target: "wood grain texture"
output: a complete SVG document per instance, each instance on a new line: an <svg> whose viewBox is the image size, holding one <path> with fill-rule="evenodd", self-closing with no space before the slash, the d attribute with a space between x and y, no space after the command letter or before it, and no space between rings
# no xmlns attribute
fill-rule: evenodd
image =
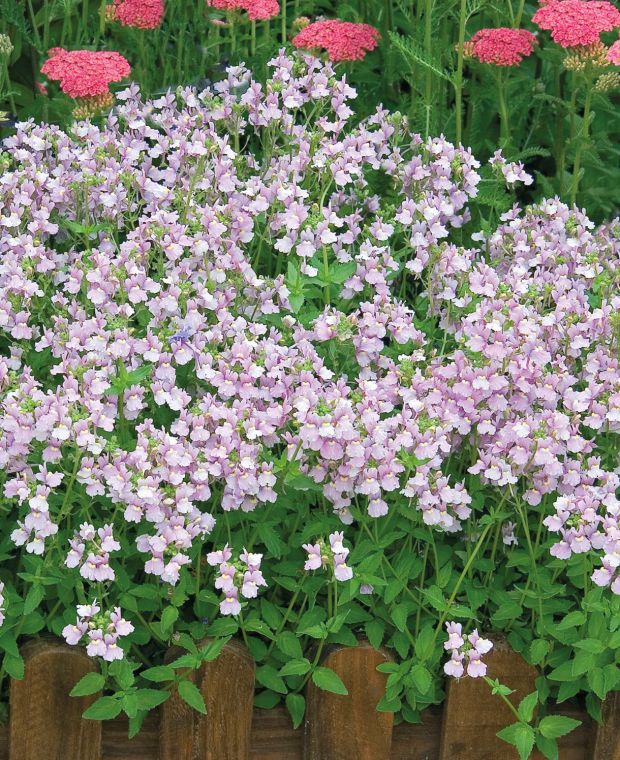
<svg viewBox="0 0 620 760"><path fill-rule="evenodd" d="M306 694L307 703L304 727L304 760L389 760L392 740L393 714L376 711L376 706L384 694L387 675L375 670L378 665L387 661L387 655L374 649L369 643L364 642L355 647L334 648L323 660L322 665L335 671L347 687L348 695L339 695L321 690L310 682Z"/></svg>
<svg viewBox="0 0 620 760"><path fill-rule="evenodd" d="M229 642L215 661L205 663L193 679L203 695L208 715L204 716L192 711L175 692L164 704L161 713L159 760L248 760L250 756L250 746L255 680L255 668L253 658L241 643Z"/></svg>
<svg viewBox="0 0 620 760"><path fill-rule="evenodd" d="M515 749L496 736L496 732L515 721L514 716L498 695L492 695L487 683L481 678L465 678L450 680L444 705L443 721L439 756L440 760L519 760ZM534 691L537 672L520 655L500 643L495 644L493 651L484 657L488 667L487 675L491 678L499 678L501 682L515 691L509 698L516 706L523 697ZM531 758L541 760L542 756L536 752Z"/></svg>
<svg viewBox="0 0 620 760"><path fill-rule="evenodd" d="M620 760L620 692L615 692L607 696L603 703L602 715L603 719L603 725L597 725L592 732L592 740L590 748L591 755L591 760Z"/></svg>
<svg viewBox="0 0 620 760"><path fill-rule="evenodd" d="M75 684L86 674L97 670L96 662L87 656L82 648L68 646L56 640L40 639L27 644L20 650L25 662L25 674L22 680L11 679L10 693L9 746L9 760L101 760L101 722L81 719L82 713L99 695L78 698L69 697L69 693Z"/></svg>
<svg viewBox="0 0 620 760"><path fill-rule="evenodd" d="M288 712L282 706L271 710L254 710L251 737L250 760L303 760L303 729L293 730ZM103 723L103 760L158 760L159 732L159 720L158 711L153 711L146 719L138 736L131 740L127 739L128 727L126 719L119 718ZM401 724L394 727L390 760L438 760L442 717L441 708L431 708L423 713L421 724ZM560 760L594 760L588 741L592 727L583 710L562 705L555 711L583 721L583 725L559 740ZM7 726L0 725L0 760L8 760L8 733ZM467 760L478 760L477 755Z"/></svg>

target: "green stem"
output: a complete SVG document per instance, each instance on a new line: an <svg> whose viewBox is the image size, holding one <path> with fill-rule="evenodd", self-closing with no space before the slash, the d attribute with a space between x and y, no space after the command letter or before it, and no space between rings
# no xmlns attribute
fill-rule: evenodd
<svg viewBox="0 0 620 760"><path fill-rule="evenodd" d="M287 5L286 0L281 0L281 44L285 45L287 41Z"/></svg>
<svg viewBox="0 0 620 760"><path fill-rule="evenodd" d="M575 204L577 197L579 187L582 155L589 138L589 132L591 105L593 91L592 80L592 74L588 73L586 80L586 94L583 118L579 144L577 148L573 170L571 197L571 204Z"/></svg>
<svg viewBox="0 0 620 760"><path fill-rule="evenodd" d="M424 19L425 36L424 37L425 53L429 61L432 57L432 18L433 0L426 0L425 4ZM430 129L430 116L432 101L433 75L431 69L427 66L425 74L425 105L427 114L426 123L426 132L425 136L428 137Z"/></svg>
<svg viewBox="0 0 620 760"><path fill-rule="evenodd" d="M497 82L500 116L500 127L501 145L504 147L510 142L510 123L506 103L504 89L505 85L505 81L500 70L498 71L496 80Z"/></svg>
<svg viewBox="0 0 620 760"><path fill-rule="evenodd" d="M467 0L460 0L459 19L459 30L457 54L457 66L455 86L456 114L456 144L462 143L463 117L462 113L463 109L462 97L463 85L464 52L465 30L467 15Z"/></svg>

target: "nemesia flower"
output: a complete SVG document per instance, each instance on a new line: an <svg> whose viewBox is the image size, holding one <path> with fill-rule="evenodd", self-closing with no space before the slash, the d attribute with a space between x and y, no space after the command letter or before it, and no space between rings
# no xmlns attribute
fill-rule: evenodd
<svg viewBox="0 0 620 760"><path fill-rule="evenodd" d="M488 63L500 66L515 66L520 64L523 59L532 53L536 42L535 36L527 30L501 27L481 29L475 33L467 44L467 53L483 63Z"/></svg>
<svg viewBox="0 0 620 760"><path fill-rule="evenodd" d="M109 611L102 613L95 600L92 605L78 605L77 610L78 614L75 625L66 625L61 633L68 645L78 645L85 637L87 640L86 651L89 656L101 657L108 662L123 659L124 651L118 644L119 639L133 632L135 626L122 617L120 608L116 607Z"/></svg>
<svg viewBox="0 0 620 760"><path fill-rule="evenodd" d="M353 571L346 563L346 561L350 550L343 545L343 532L335 532L329 535L329 544L321 540L314 544L302 544L308 555L304 568L307 572L325 567L331 566L336 580L341 581L350 580L353 576ZM372 593L372 591L365 591L361 593Z"/></svg>
<svg viewBox="0 0 620 760"><path fill-rule="evenodd" d="M377 29L367 24L354 23L337 20L326 20L312 22L306 26L291 40L294 47L311 50L317 48L326 50L329 58L332 62L362 60L367 54L376 48L380 36Z"/></svg>
<svg viewBox="0 0 620 760"><path fill-rule="evenodd" d="M494 169L496 174L503 178L506 184L510 189L514 188L517 182L521 182L525 185L531 185L533 181L533 177L525 171L522 162L508 162L503 155L499 148L489 160L489 162Z"/></svg>
<svg viewBox="0 0 620 760"><path fill-rule="evenodd" d="M164 12L164 0L114 0L113 4L107 7L107 15L110 20L115 20L125 26L137 28L145 30L155 29L161 25Z"/></svg>
<svg viewBox="0 0 620 760"><path fill-rule="evenodd" d="M476 629L464 639L461 624L449 622L445 625L448 633L448 639L444 644L444 649L451 652L451 657L444 665L444 672L448 675L459 678L464 674L465 670L463 663L465 658L467 659L466 672L471 677L482 677L486 675L487 665L481 661L482 656L490 651L493 646L492 642L479 636Z"/></svg>
<svg viewBox="0 0 620 760"><path fill-rule="evenodd" d="M232 553L231 549L226 545L223 550L212 552L207 555L207 562L212 566L218 567L218 573L214 582L215 588L221 590L226 597L220 602L220 612L225 615L238 615L242 608L239 599L239 591L246 600L256 598L260 587L266 587L267 583L260 569L263 554L251 553L244 549L239 556L239 560L231 563Z"/></svg>
<svg viewBox="0 0 620 760"><path fill-rule="evenodd" d="M565 48L590 45L599 41L599 37L602 32L610 31L620 26L620 11L610 3L603 0L553 0L537 10L531 20L543 29L550 31L553 40Z"/></svg>

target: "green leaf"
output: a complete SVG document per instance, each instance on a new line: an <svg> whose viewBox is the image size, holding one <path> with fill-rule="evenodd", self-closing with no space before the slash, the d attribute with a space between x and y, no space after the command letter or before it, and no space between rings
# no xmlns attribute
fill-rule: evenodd
<svg viewBox="0 0 620 760"><path fill-rule="evenodd" d="M179 611L175 606L170 605L164 609L161 618L161 630L163 634L166 634L172 627L178 618L179 616Z"/></svg>
<svg viewBox="0 0 620 760"><path fill-rule="evenodd" d="M535 740L535 732L533 728L526 723L518 722L507 727L498 732L497 736L508 743L516 747L521 760L528 760L534 746Z"/></svg>
<svg viewBox="0 0 620 760"><path fill-rule="evenodd" d="M375 649L379 649L383 640L385 625L383 621L375 617L373 620L369 621L365 624L365 633L370 643Z"/></svg>
<svg viewBox="0 0 620 760"><path fill-rule="evenodd" d="M551 739L556 739L569 733L581 724L581 721L564 716L559 715L545 716L539 723L540 733L545 737Z"/></svg>
<svg viewBox="0 0 620 760"><path fill-rule="evenodd" d="M203 714L206 714L207 712L203 697L201 693L194 683L188 680L183 680L178 685L178 693L185 702L194 709Z"/></svg>
<svg viewBox="0 0 620 760"><path fill-rule="evenodd" d="M550 643L545 639L534 639L530 646L530 659L533 665L540 664L545 658L549 652L550 648Z"/></svg>
<svg viewBox="0 0 620 760"><path fill-rule="evenodd" d="M139 689L135 692L137 699L137 705L140 710L150 710L160 705L170 697L170 692L164 689L160 690L146 688L144 689Z"/></svg>
<svg viewBox="0 0 620 760"><path fill-rule="evenodd" d="M163 665L161 666L156 666L145 670L141 672L142 677L149 681L160 682L174 680L175 676L173 668L168 665Z"/></svg>
<svg viewBox="0 0 620 760"><path fill-rule="evenodd" d="M348 691L339 676L331 669L324 667L316 667L312 674L312 680L316 686L323 690L336 694L347 695Z"/></svg>
<svg viewBox="0 0 620 760"><path fill-rule="evenodd" d="M262 685L269 689L282 694L286 694L288 690L282 678L273 666L269 665L263 665L256 670L256 680Z"/></svg>
<svg viewBox="0 0 620 760"><path fill-rule="evenodd" d="M557 743L555 739L550 739L538 734L536 738L536 746L547 760L558 760L559 756Z"/></svg>
<svg viewBox="0 0 620 760"><path fill-rule="evenodd" d="M102 689L105 683L105 678L101 673L88 673L79 680L70 692L70 696L77 697L94 694Z"/></svg>
<svg viewBox="0 0 620 760"><path fill-rule="evenodd" d="M518 712L519 716L524 722L528 723L533 719L534 711L538 703L538 691L534 691L521 700L518 707Z"/></svg>
<svg viewBox="0 0 620 760"><path fill-rule="evenodd" d="M44 589L42 585L36 584L30 588L25 598L23 610L24 615L28 615L36 609L44 598Z"/></svg>
<svg viewBox="0 0 620 760"><path fill-rule="evenodd" d="M24 671L25 667L23 658L19 655L14 655L7 652L4 658L3 663L5 670L9 676L20 681L24 676Z"/></svg>
<svg viewBox="0 0 620 760"><path fill-rule="evenodd" d="M404 604L400 604L395 606L392 610L392 621L399 631L404 632L407 626L407 620L409 613L409 609L408 605Z"/></svg>
<svg viewBox="0 0 620 760"><path fill-rule="evenodd" d="M432 683L432 676L428 669L421 664L416 664L410 672L411 680L421 694L423 695L427 694L431 687Z"/></svg>
<svg viewBox="0 0 620 760"><path fill-rule="evenodd" d="M298 728L302 723L305 712L305 698L299 694L291 693L287 695L285 702L293 723L293 728Z"/></svg>
<svg viewBox="0 0 620 760"><path fill-rule="evenodd" d="M305 658L301 658L288 661L280 670L279 675L283 677L293 675L303 675L311 669L311 663Z"/></svg>
<svg viewBox="0 0 620 760"><path fill-rule="evenodd" d="M209 642L205 647L200 650L200 659L204 662L208 662L213 661L218 658L224 648L229 641L231 637L224 637Z"/></svg>
<svg viewBox="0 0 620 760"><path fill-rule="evenodd" d="M111 696L104 696L95 701L83 714L84 719L103 720L115 718L121 712L122 706L120 700Z"/></svg>
<svg viewBox="0 0 620 760"><path fill-rule="evenodd" d="M285 631L277 636L276 641L276 645L279 650L288 657L298 659L302 657L303 655L301 644L297 636L293 633L289 631Z"/></svg>

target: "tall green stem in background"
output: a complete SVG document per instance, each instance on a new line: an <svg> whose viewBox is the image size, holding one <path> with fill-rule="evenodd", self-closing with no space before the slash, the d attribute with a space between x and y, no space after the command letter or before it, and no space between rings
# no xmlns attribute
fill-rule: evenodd
<svg viewBox="0 0 620 760"><path fill-rule="evenodd" d="M500 68L497 72L496 78L498 93L498 99L500 115L500 128L501 146L505 147L510 140L510 124L508 112L506 104L505 93L506 80Z"/></svg>
<svg viewBox="0 0 620 760"><path fill-rule="evenodd" d="M573 169L571 196L570 197L571 204L575 205L579 187L582 155L589 138L589 132L592 96L593 92L592 72L590 70L586 76L586 93L583 118L582 127L579 133L579 143L577 147Z"/></svg>
<svg viewBox="0 0 620 760"><path fill-rule="evenodd" d="M433 0L426 0L425 5L425 11L424 26L425 34L424 38L425 46L425 56L430 60L432 53L432 20ZM430 130L430 116L432 105L433 75L428 66L425 73L425 99L426 121L425 136L428 137Z"/></svg>
<svg viewBox="0 0 620 760"><path fill-rule="evenodd" d="M287 40L287 5L286 0L281 0L281 41L282 45L285 45Z"/></svg>
<svg viewBox="0 0 620 760"><path fill-rule="evenodd" d="M466 6L466 0L460 0L459 21L459 31L457 55L457 66L455 86L456 134L456 144L462 143L463 117L463 105L462 101L463 79L464 55L465 28L467 19Z"/></svg>

